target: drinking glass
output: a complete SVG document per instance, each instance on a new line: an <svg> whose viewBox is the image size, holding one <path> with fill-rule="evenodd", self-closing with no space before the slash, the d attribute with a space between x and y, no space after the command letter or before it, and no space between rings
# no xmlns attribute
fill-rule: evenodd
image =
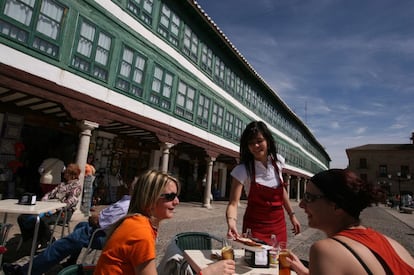
<svg viewBox="0 0 414 275"><path fill-rule="evenodd" d="M223 246L221 250L222 259L230 259L234 260L235 259L234 250L232 246L228 240L227 239L223 239Z"/></svg>
<svg viewBox="0 0 414 275"><path fill-rule="evenodd" d="M288 249L287 244L286 242L280 242L279 244L280 248L279 255L279 275L289 275L291 274L290 269L290 265L287 261L286 258L288 258L290 254L290 250Z"/></svg>

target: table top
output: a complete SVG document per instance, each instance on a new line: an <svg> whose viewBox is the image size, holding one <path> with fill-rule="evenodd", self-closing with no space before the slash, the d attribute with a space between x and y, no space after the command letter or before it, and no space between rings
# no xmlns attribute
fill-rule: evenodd
<svg viewBox="0 0 414 275"><path fill-rule="evenodd" d="M36 201L36 205L22 205L18 204L18 200L14 199L7 199L5 200L0 200L0 212L5 213L33 214L36 215L50 211L54 211L61 208L66 207L66 203L62 203L57 201Z"/></svg>
<svg viewBox="0 0 414 275"><path fill-rule="evenodd" d="M193 269L198 272L203 268L217 261L210 258L213 253L219 255L221 254L220 250L184 250L184 256ZM259 274L263 275L272 274L278 274L278 267L260 268L255 268L248 266L244 259L244 249L235 249L236 274ZM292 269L291 274L292 275L296 274Z"/></svg>

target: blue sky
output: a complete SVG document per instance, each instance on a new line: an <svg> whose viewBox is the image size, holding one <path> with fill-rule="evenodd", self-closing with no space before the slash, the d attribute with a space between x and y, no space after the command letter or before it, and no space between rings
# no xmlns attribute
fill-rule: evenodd
<svg viewBox="0 0 414 275"><path fill-rule="evenodd" d="M253 67L307 126L332 158L331 167L344 168L348 165L345 149L368 144L409 144L411 135L414 130L414 1L410 0L257 0L224 0L220 1L198 0L199 4Z"/></svg>

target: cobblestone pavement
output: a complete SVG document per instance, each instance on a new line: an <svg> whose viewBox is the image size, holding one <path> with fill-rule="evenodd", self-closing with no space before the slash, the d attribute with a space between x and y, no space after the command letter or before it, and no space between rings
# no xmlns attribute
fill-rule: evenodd
<svg viewBox="0 0 414 275"><path fill-rule="evenodd" d="M157 263L162 258L166 247L176 233L188 231L198 231L207 232L219 237L225 237L227 229L225 218L226 201L213 201L211 209L203 208L199 202L181 202L176 209L174 218L162 222L158 233L157 250ZM366 209L361 215L362 223L375 229L397 240L414 256L414 214L407 214L399 213L396 209L392 209L381 205ZM320 239L325 237L323 233L307 226L307 219L303 210L299 208L297 202L291 201L293 207L298 219L302 226L302 233L294 237L290 230L290 221L287 221L288 229L288 243L292 250L302 259L308 259L308 254L311 244ZM10 238L20 233L16 221L17 215L9 215L8 222L15 223L8 237ZM239 208L238 215L238 227L241 228L242 217L246 207L246 202L242 201ZM78 222L88 220L83 215L73 216L71 223L72 230ZM105 206L100 205L97 209L96 213ZM56 235L61 235L58 230Z"/></svg>

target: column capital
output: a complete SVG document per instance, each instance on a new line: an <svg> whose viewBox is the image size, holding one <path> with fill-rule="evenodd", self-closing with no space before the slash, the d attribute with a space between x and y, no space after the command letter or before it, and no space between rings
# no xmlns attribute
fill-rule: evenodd
<svg viewBox="0 0 414 275"><path fill-rule="evenodd" d="M206 157L205 161L206 160L208 162L212 162L216 161L216 158L214 157Z"/></svg>
<svg viewBox="0 0 414 275"><path fill-rule="evenodd" d="M159 144L160 148L163 150L167 149L168 150L172 148L175 144L168 142L162 142L160 143Z"/></svg>
<svg viewBox="0 0 414 275"><path fill-rule="evenodd" d="M82 130L93 130L99 127L99 124L91 121L85 120L81 120L83 121L78 121L78 125L81 129Z"/></svg>

